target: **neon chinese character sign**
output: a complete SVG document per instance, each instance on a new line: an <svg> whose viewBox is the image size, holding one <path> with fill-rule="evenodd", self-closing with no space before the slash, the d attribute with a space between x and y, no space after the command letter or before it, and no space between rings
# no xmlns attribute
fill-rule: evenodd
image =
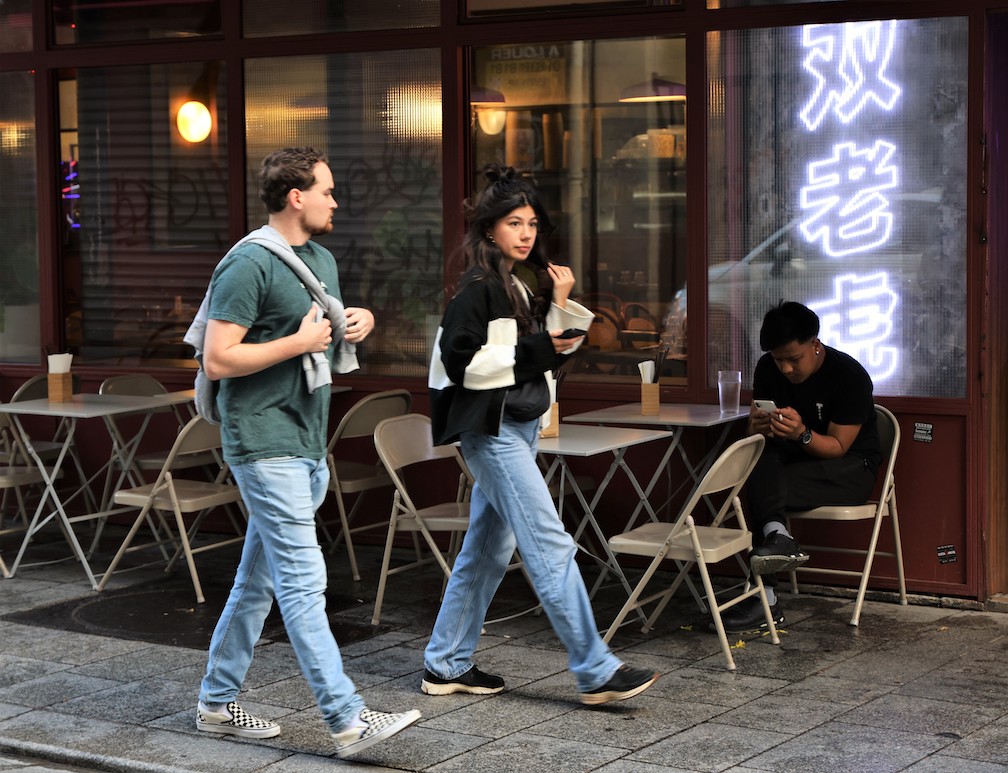
<svg viewBox="0 0 1008 773"><path fill-rule="evenodd" d="M802 29L803 68L813 79L812 91L798 115L809 133L838 129L843 141L832 143L828 157L810 159L806 166L806 183L800 191L800 208L807 213L799 227L804 238L841 266L845 258L857 254L868 255L891 241L895 217L891 196L899 191L898 147L892 141L868 134L881 112L890 114L897 108L902 90L888 72L896 37L896 21L875 21L831 25L808 25ZM899 350L887 343L892 337L894 313L899 300L883 270L865 275L847 273L834 277L833 297L807 304L821 314L820 339L858 358L876 383L891 377L898 367Z"/></svg>
<svg viewBox="0 0 1008 773"><path fill-rule="evenodd" d="M889 286L888 274L883 271L865 276L850 274L834 277L834 298L808 304L821 317L820 339L858 359L877 382L892 376L898 364L898 349L884 344L891 336L893 325L893 313L898 302L898 296Z"/></svg>

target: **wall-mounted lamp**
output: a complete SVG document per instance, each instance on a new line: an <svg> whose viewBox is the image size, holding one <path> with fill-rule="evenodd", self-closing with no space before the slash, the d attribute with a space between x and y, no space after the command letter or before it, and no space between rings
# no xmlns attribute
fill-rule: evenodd
<svg viewBox="0 0 1008 773"><path fill-rule="evenodd" d="M200 101L187 101L180 108L177 114L176 123L180 135L187 141L193 143L201 142L208 137L212 127L212 118L208 108Z"/></svg>
<svg viewBox="0 0 1008 773"><path fill-rule="evenodd" d="M475 111L477 120L482 131L489 135L499 134L504 128L506 120L506 110L500 109L505 103L504 95L499 91L475 85L470 92L470 103Z"/></svg>
<svg viewBox="0 0 1008 773"><path fill-rule="evenodd" d="M659 77L656 73L652 73L652 77L646 81L629 86L621 91L619 99L620 103L631 102L686 101L686 89L685 85L665 79Z"/></svg>

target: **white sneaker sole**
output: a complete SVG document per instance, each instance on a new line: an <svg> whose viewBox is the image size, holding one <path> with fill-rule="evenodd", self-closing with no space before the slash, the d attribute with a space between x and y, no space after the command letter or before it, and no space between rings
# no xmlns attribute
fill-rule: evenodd
<svg viewBox="0 0 1008 773"><path fill-rule="evenodd" d="M421 711L414 709L406 713L395 723L368 737L342 747L337 750L337 757L343 759L358 753L398 733L418 721L421 717Z"/></svg>
<svg viewBox="0 0 1008 773"><path fill-rule="evenodd" d="M281 727L277 726L260 729L255 729L245 728L227 724L218 724L197 720L196 725L198 730L211 733L248 738L261 739L275 737L281 733Z"/></svg>
<svg viewBox="0 0 1008 773"><path fill-rule="evenodd" d="M503 691L503 686L496 688L465 685L461 683L457 683L437 684L422 680L421 687L421 691L425 694L438 696L459 693L481 695L497 694Z"/></svg>
<svg viewBox="0 0 1008 773"><path fill-rule="evenodd" d="M754 574L762 575L775 574L779 572L790 571L797 568L808 561L810 557L808 554L794 556L753 556L750 560L750 566Z"/></svg>
<svg viewBox="0 0 1008 773"><path fill-rule="evenodd" d="M581 693L581 702L587 705L598 705L610 702L623 700L631 698L643 692L656 682L659 674L655 674L650 680L632 689L623 691L609 691L601 693Z"/></svg>

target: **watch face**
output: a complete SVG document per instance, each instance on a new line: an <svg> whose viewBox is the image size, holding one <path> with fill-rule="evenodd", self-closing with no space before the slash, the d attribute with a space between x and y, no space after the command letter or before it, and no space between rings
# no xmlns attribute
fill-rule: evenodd
<svg viewBox="0 0 1008 773"><path fill-rule="evenodd" d="M806 444L806 445L810 443L812 438L812 434L810 430L806 430L801 436L801 440L802 444Z"/></svg>

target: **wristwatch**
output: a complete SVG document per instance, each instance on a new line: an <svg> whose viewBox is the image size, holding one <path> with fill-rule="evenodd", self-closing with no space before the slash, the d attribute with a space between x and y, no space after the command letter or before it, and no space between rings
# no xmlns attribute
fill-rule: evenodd
<svg viewBox="0 0 1008 773"><path fill-rule="evenodd" d="M803 446L811 443L812 437L812 433L810 429L806 426L804 431L800 437L800 441Z"/></svg>

